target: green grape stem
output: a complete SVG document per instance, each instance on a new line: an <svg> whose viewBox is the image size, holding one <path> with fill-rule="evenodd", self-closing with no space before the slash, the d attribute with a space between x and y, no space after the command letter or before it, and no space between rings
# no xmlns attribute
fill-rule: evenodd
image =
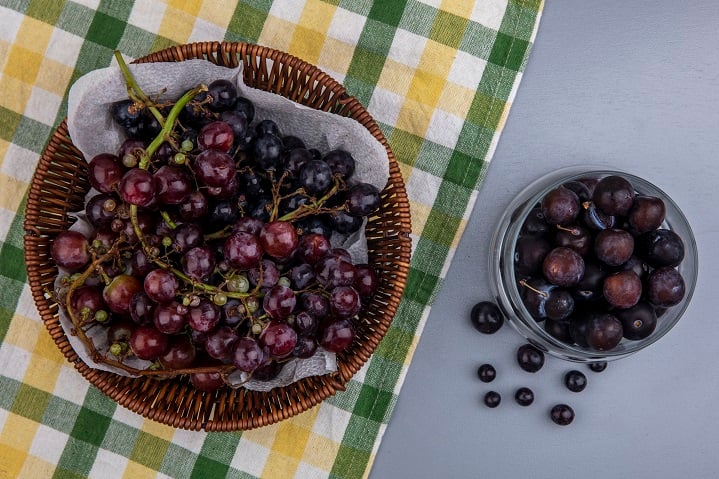
<svg viewBox="0 0 719 479"><path fill-rule="evenodd" d="M115 50L114 55L125 80L127 87L128 95L133 101L141 103L145 105L151 113L157 120L161 126L164 126L166 120L150 99L139 86L130 71L119 50Z"/></svg>

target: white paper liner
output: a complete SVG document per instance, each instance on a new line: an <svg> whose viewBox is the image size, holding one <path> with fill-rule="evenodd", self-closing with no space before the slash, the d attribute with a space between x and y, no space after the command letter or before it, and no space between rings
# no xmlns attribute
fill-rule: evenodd
<svg viewBox="0 0 719 479"><path fill-rule="evenodd" d="M217 79L232 80L237 86L239 94L251 100L255 107L255 122L267 119L276 121L283 135L293 135L302 139L308 147L325 153L334 149L344 149L352 155L356 162L356 169L351 181L371 183L381 191L389 178L389 162L385 148L364 127L354 120L300 105L281 96L252 88L242 83L241 66L233 69L218 66L203 60L189 60L179 63L153 63L128 66L139 85L150 98L176 99L189 89L201 83L206 85ZM125 138L121 128L113 120L109 112L110 104L127 98L127 90L124 78L116 65L107 68L93 71L78 79L70 89L68 101L68 130L74 144L83 154L88 161L98 154L117 151ZM269 381L247 380L246 375L238 373L230 375L231 383L253 390L267 391L275 387L286 386L304 377L326 374L337 370L336 355L320 348L312 358L287 361L278 377ZM77 336L72 334L72 321L61 310L60 321L72 346L83 361L95 368L126 376L131 375L122 369L94 362ZM335 234L331 239L333 246L347 248L355 263L367 263L367 246L363 227L358 233L345 237ZM108 345L102 328L93 328L88 333L99 351L107 351ZM77 212L78 221L70 228L88 235L92 228L84 217L84 213ZM134 358L125 362L138 369L144 369L152 363ZM95 189L87 194L87 200L97 193Z"/></svg>

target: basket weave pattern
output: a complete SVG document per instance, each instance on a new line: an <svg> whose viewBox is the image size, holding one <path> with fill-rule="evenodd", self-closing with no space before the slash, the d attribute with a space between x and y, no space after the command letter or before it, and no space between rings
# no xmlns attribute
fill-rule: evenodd
<svg viewBox="0 0 719 479"><path fill-rule="evenodd" d="M137 62L175 62L192 59L204 59L222 66L235 67L242 62L245 83L249 86L280 95L307 106L351 118L359 122L386 148L389 158L389 180L382 193L380 210L370 217L366 229L370 262L377 270L380 280L379 288L356 322L356 338L350 349L337 355L338 371L328 375L305 378L288 386L265 392L225 388L212 393L204 393L195 389L185 376L161 381L149 378L133 378L93 369L82 361L71 346L59 321L59 307L55 301L45 297L45 290L52 289L58 270L49 253L53 237L68 228L72 221L68 213L82 209L89 184L86 174L86 161L70 139L65 120L55 131L41 157L31 184L26 208L24 245L29 284L41 318L61 352L90 383L123 406L147 418L179 428L214 431L246 430L274 423L305 411L344 388L346 383L368 360L386 333L397 310L407 279L411 249L409 203L397 162L384 136L371 116L357 100L347 94L343 86L317 68L293 56L261 46L244 43L203 42L168 48L137 60Z"/></svg>

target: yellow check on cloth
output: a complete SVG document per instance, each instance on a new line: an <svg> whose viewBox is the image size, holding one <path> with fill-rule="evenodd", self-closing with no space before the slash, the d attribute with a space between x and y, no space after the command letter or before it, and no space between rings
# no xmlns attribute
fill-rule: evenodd
<svg viewBox="0 0 719 479"><path fill-rule="evenodd" d="M543 0L391 0L374 2L345 0L139 1L93 0L0 0L0 478L109 478L182 477L353 478L368 477L425 322L461 236L515 96L539 23ZM96 390L67 362L43 326L28 288L23 257L23 216L27 190L40 155L54 129L66 115L67 92L72 83L84 73L110 65L113 50L118 49L127 57L136 58L175 44L221 40L257 43L293 54L329 73L365 105L382 129L399 162L407 188L412 216L413 256L406 291L393 325L371 359L340 393L308 411L277 424L245 432L213 433L179 430L146 419L123 408Z"/></svg>

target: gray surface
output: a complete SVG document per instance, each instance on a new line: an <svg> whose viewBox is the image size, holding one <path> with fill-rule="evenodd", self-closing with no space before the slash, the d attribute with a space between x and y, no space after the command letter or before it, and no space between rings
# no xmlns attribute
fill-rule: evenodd
<svg viewBox="0 0 719 479"><path fill-rule="evenodd" d="M629 477L633 478L718 477L719 409L719 375L716 371L719 331L717 282L719 277L719 215L717 211L719 125L719 1L599 1L548 0L534 50L492 164L442 290L432 310L371 473L371 478L562 478ZM586 370L590 385L580 395L564 390L560 376L573 365L553 358L535 375L520 371L512 359L514 348L523 341L509 326L490 337L474 331L467 317L474 302L489 298L486 245L503 208L529 181L557 167L588 163L614 167L635 173L657 184L674 198L692 224L699 247L699 282L689 309L676 328L650 348L611 365L603 374ZM481 405L481 395L491 387L476 379L476 367L484 361L497 365L498 379L490 386L503 394L503 403L494 411ZM564 429L548 421L548 407L562 400L574 406L578 418ZM525 385L534 388L538 400L525 409L513 403L513 389Z"/></svg>

